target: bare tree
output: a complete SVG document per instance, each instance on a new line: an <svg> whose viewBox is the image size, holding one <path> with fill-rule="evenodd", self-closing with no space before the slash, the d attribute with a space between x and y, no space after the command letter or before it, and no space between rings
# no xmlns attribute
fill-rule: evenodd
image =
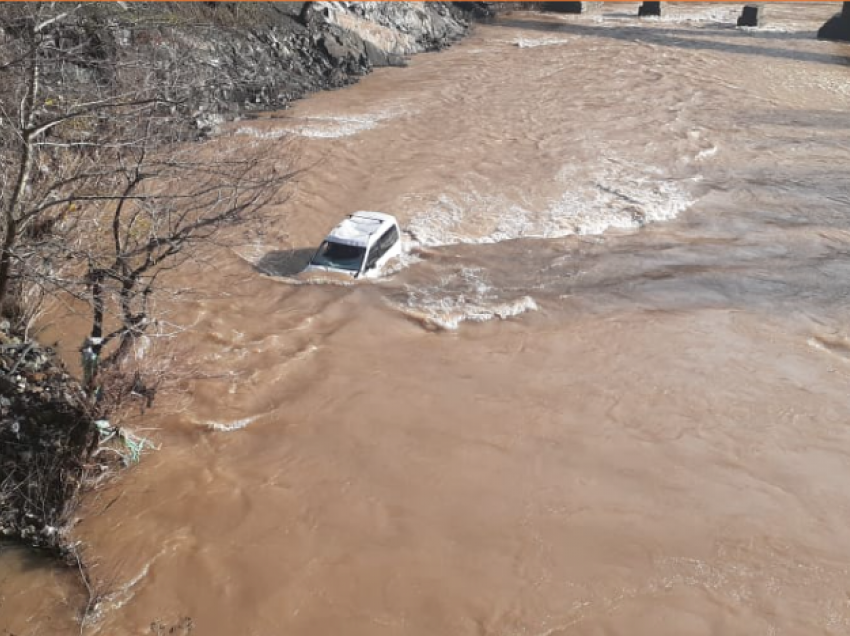
<svg viewBox="0 0 850 636"><path fill-rule="evenodd" d="M120 361L152 323L152 299L163 274L199 256L199 249L226 243L234 236L224 231L255 219L264 207L280 200L280 185L293 175L279 173L265 153L255 150L251 152L219 149L214 159L198 159L195 146L171 147L167 155L154 155L157 151L148 147L149 132L138 145L118 152L119 169L113 196L86 198L86 206L73 220L62 223L63 237L42 251L55 261L69 263L68 267L53 270L49 283L67 289L84 285L93 312L87 354L97 367ZM80 278L76 271L83 262L86 274ZM113 344L107 356L102 355Z"/></svg>
<svg viewBox="0 0 850 636"><path fill-rule="evenodd" d="M93 384L97 369L119 362L153 322L152 303L162 273L195 256L199 246L227 239L226 229L254 219L262 208L280 200L283 185L294 175L288 168L278 170L272 157L258 148L222 151L208 158L200 157L197 146L192 144L191 101L208 89L201 79L192 76L176 41L170 49L154 46L121 47L118 27L85 19L86 6L42 4L0 4L0 118L0 307L7 306L13 282L20 288L35 285L52 293L65 293L90 304L91 328L84 350L89 364L88 380Z"/></svg>
<svg viewBox="0 0 850 636"><path fill-rule="evenodd" d="M111 60L104 41L96 35L88 35L71 19L76 10L59 12L52 4L37 3L32 5L2 6L3 43L0 70L5 90L0 100L0 142L2 146L2 172L0 178L0 205L3 221L0 260L0 303L6 299L16 254L13 248L28 231L68 201L70 195L105 176L99 160L110 145L103 137L109 119L132 107L156 104L167 99L148 86L124 94L118 86L116 74L120 65Z"/></svg>

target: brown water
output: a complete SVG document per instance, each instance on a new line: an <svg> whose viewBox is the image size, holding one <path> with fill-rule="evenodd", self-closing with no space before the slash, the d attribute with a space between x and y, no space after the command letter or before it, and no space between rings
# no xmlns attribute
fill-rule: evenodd
<svg viewBox="0 0 850 636"><path fill-rule="evenodd" d="M215 144L281 144L285 132L297 135L303 164L319 163L245 247L190 283L200 291L173 318L189 328L179 341L195 374L182 395L167 398L143 421L163 446L113 487L95 494L77 531L105 597L86 634L149 634L191 621L202 636L360 634L704 636L850 634L850 316L847 299L850 288L850 46L819 42L812 35L837 5L770 5L771 26L755 32L728 27L741 5L671 5L665 19L636 21L636 5L616 4L601 17L505 16L447 52L416 57L408 68L380 70L354 87L308 99L289 112L234 124ZM386 280L343 285L294 275L307 253L344 214L361 208L392 212L407 232L408 254ZM0 553L0 626L19 635L78 631L68 599L80 594L50 571L25 565L19 553Z"/></svg>

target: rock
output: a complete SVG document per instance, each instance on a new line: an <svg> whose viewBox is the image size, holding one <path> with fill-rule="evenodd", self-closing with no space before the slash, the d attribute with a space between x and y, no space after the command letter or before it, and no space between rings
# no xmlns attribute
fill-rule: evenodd
<svg viewBox="0 0 850 636"><path fill-rule="evenodd" d="M275 10L283 14L302 21L305 12L311 3L309 2L273 2Z"/></svg>
<svg viewBox="0 0 850 636"><path fill-rule="evenodd" d="M819 30L817 34L818 39L837 41L850 41L850 2L844 2L841 13L835 15L826 22Z"/></svg>
<svg viewBox="0 0 850 636"><path fill-rule="evenodd" d="M661 2L642 2L639 8L638 13L638 17L655 16L661 16Z"/></svg>
<svg viewBox="0 0 850 636"><path fill-rule="evenodd" d="M760 25L760 22L763 22L763 11L764 7L761 5L745 5L740 16L737 21L737 27L756 27Z"/></svg>
<svg viewBox="0 0 850 636"><path fill-rule="evenodd" d="M198 137L210 133L224 118L231 118L243 110L285 108L292 101L315 91L348 85L378 66L403 66L407 55L446 48L467 32L469 13L449 2L296 2L246 3L222 2L185 5L166 3L132 3L128 12L112 4L107 8L84 4L80 10L85 28L57 30L57 47L61 38L66 48L82 46L90 54L122 56L122 52L183 60L181 66L191 72L200 87L187 103L187 130ZM83 63L65 70L74 81L94 82L93 71Z"/></svg>
<svg viewBox="0 0 850 636"><path fill-rule="evenodd" d="M497 3L489 2L471 2L459 1L453 3L454 6L474 17L480 19L491 18L496 15L498 8L494 6Z"/></svg>

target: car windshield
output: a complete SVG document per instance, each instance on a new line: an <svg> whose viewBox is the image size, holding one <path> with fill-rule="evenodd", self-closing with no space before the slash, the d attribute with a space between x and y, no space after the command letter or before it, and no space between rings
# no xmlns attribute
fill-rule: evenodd
<svg viewBox="0 0 850 636"><path fill-rule="evenodd" d="M366 250L364 247L360 247L337 243L330 241L324 241L312 260L312 264L322 266L342 269L352 271L359 271L361 267Z"/></svg>

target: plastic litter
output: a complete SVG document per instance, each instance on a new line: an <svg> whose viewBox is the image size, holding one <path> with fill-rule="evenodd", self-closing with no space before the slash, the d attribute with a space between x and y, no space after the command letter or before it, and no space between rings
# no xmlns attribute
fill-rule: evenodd
<svg viewBox="0 0 850 636"><path fill-rule="evenodd" d="M147 438L140 436L125 428L113 427L108 420L97 420L95 424L101 437L99 441L100 447L99 452L103 450L115 452L121 457L125 465L138 463L145 449L160 450L157 446ZM106 446L109 442L117 442L121 447Z"/></svg>

